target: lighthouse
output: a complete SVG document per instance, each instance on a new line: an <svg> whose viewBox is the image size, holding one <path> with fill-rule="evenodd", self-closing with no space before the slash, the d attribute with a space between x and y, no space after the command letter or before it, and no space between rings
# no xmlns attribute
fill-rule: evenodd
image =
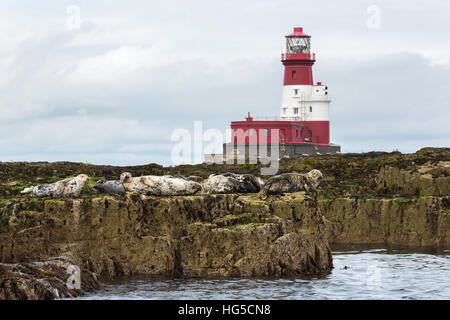
<svg viewBox="0 0 450 320"><path fill-rule="evenodd" d="M284 68L280 112L278 117L252 117L250 111L244 121L231 121L231 141L224 144L224 158L234 157L238 154L247 157L251 146L256 146L258 157L263 149L267 150L273 145L279 147L279 158L291 158L300 157L304 155L332 153L340 152L340 146L330 143L330 101L328 87L321 82L314 83L312 67L316 61L315 54L311 52L311 36L304 33L302 27L295 27L292 33L285 37L285 52L281 54L281 62Z"/></svg>
<svg viewBox="0 0 450 320"><path fill-rule="evenodd" d="M294 28L294 32L286 37L286 52L282 54L282 63L284 66L284 72L280 118L282 120L301 121L304 126L304 129L309 131L302 134L303 142L308 143L314 143L318 145L329 145L330 141L330 128L329 109L330 101L328 93L328 87L319 82L314 86L312 67L315 61L315 54L311 53L310 36L304 33L302 28Z"/></svg>

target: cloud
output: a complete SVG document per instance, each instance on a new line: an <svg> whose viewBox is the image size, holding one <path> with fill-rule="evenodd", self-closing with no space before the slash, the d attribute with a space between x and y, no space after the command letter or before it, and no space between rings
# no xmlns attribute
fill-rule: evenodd
<svg viewBox="0 0 450 320"><path fill-rule="evenodd" d="M284 48L284 35L289 33L294 25L303 25L306 32L312 35L312 45L318 60L314 68L314 79L328 84L331 97L332 140L342 145L343 151L398 150L412 152L424 146L448 145L450 134L446 121L450 116L448 107L450 82L448 71L450 44L444 40L449 26L448 4L434 1L430 5L411 0L407 7L390 1L379 1L382 17L381 30L368 30L365 25L367 3L361 2L351 6L295 1L271 2L249 1L244 3L232 0L227 2L196 1L179 3L175 6L170 2L131 1L132 5L119 2L102 3L80 2L82 24L79 30L67 30L65 8L47 0L33 6L32 14L20 1L3 1L0 10L9 14L0 21L0 160L66 160L118 164L157 162L170 165L171 133L178 128L186 128L192 132L194 120L202 120L204 129L216 128L224 132L230 121L243 119L249 110L253 115L278 116L281 99L282 69L280 54Z"/></svg>
<svg viewBox="0 0 450 320"><path fill-rule="evenodd" d="M344 151L370 150L381 149L398 149L405 152L412 152L426 145L441 146L448 145L450 134L450 128L444 124L443 119L450 118L450 110L448 106L449 93L447 89L450 83L450 78L446 67L430 65L429 61L420 55L415 55L407 52L378 58L368 63L359 63L350 67L344 66L334 69L328 73L328 82L333 101L331 110L333 139L341 143Z"/></svg>

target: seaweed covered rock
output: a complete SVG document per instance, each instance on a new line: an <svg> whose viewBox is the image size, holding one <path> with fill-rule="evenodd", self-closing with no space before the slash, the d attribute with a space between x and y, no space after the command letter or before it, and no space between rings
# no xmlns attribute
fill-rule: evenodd
<svg viewBox="0 0 450 320"><path fill-rule="evenodd" d="M36 197L49 197L54 198L67 197L74 198L79 197L82 191L88 180L88 176L84 174L81 174L73 178L69 178L55 182L56 183L40 185L26 188L20 193L25 194L31 194Z"/></svg>
<svg viewBox="0 0 450 320"><path fill-rule="evenodd" d="M10 264L0 263L0 300L45 300L63 298L69 298L81 296L86 292L102 288L95 274L85 269L77 269L69 259L65 258L56 258L40 262L35 262L15 264ZM72 280L71 270L80 270L78 280Z"/></svg>
<svg viewBox="0 0 450 320"><path fill-rule="evenodd" d="M415 153L405 154L398 152L384 152L350 153L317 155L285 160L281 160L279 164L279 174L294 172L307 172L313 169L319 169L325 177L317 190L320 198L356 197L360 198L383 197L396 197L400 195L441 196L450 195L448 163L450 158L450 148L424 148ZM247 174L260 175L263 164L209 164L184 165L164 167L156 164L151 164L127 167L67 162L0 162L0 197L7 198L18 196L23 189L32 185L49 183L69 177L84 173L92 177L99 177L108 180L114 180L124 172L130 172L133 177L152 175L162 176L167 175L176 175L185 177L189 180L200 182L212 174L222 174L228 172L239 174Z"/></svg>
<svg viewBox="0 0 450 320"><path fill-rule="evenodd" d="M387 165L382 167L376 180L381 189L389 193L406 195L423 196L446 196L450 195L450 156L446 161L442 160L435 161L429 160L422 164L417 164L413 166L408 166L400 167L392 165Z"/></svg>

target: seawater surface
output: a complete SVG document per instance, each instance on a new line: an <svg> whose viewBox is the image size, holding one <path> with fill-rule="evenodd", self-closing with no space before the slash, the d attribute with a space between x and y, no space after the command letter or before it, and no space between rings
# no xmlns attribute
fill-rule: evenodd
<svg viewBox="0 0 450 320"><path fill-rule="evenodd" d="M160 279L125 278L103 283L104 290L89 294L81 299L238 299L398 299L450 299L450 250L435 251L420 249L414 250L361 247L361 246L334 247L333 254L334 268L331 273L320 277L285 279Z"/></svg>

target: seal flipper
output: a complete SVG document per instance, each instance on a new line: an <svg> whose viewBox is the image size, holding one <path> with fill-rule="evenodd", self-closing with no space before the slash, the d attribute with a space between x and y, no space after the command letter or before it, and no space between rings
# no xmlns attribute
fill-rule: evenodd
<svg viewBox="0 0 450 320"><path fill-rule="evenodd" d="M21 191L21 194L28 194L33 192L33 187L29 187L24 189Z"/></svg>

